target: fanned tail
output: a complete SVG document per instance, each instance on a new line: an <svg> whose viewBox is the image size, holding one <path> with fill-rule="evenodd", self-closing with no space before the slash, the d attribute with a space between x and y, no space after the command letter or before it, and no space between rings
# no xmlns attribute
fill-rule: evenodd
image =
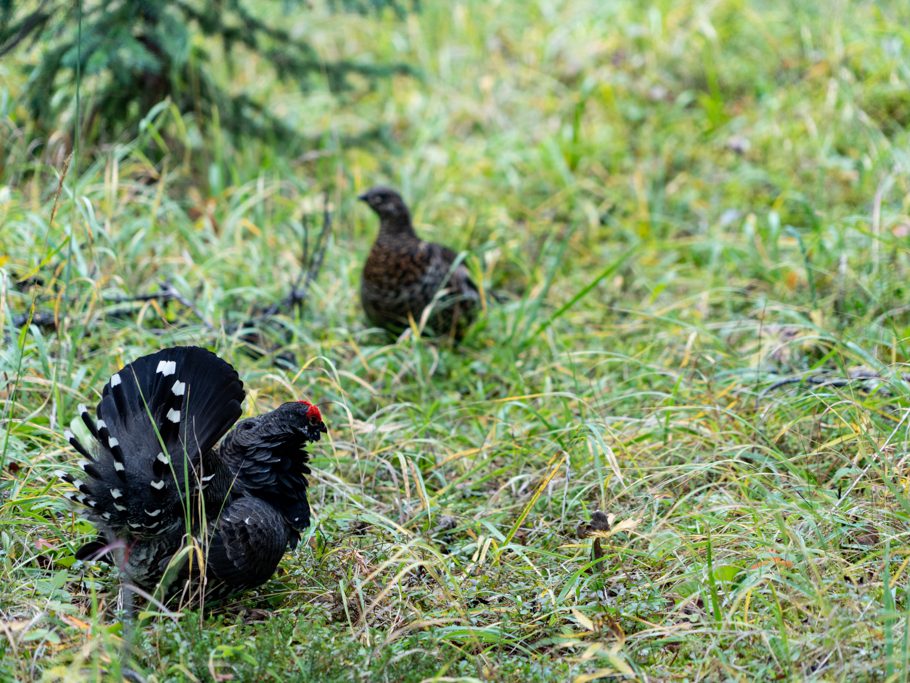
<svg viewBox="0 0 910 683"><path fill-rule="evenodd" d="M236 370L212 353L199 347L172 347L138 359L115 373L105 385L94 420L85 406L80 406L80 416L96 443L95 449L86 448L70 431L66 434L68 441L83 458L79 464L86 477L61 476L77 489L69 496L92 509L92 514L120 537L162 532L168 525L182 525L182 516L173 512L183 499L185 489L195 490L197 483L186 480L196 476L201 457L210 450L240 416L244 392Z"/></svg>

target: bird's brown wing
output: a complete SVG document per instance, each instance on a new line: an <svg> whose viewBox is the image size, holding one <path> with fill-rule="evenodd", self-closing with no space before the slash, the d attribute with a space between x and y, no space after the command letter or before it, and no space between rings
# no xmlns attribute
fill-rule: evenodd
<svg viewBox="0 0 910 683"><path fill-rule="evenodd" d="M444 268L445 273L448 277L448 285L453 292L471 299L479 299L479 289L471 278L467 267L462 261L452 271L452 265L458 260L458 254L451 249L442 245L430 243L430 258L438 264L437 270ZM445 275L440 283L445 282Z"/></svg>
<svg viewBox="0 0 910 683"><path fill-rule="evenodd" d="M453 250L438 244L429 244L428 248L431 264L428 270L427 284L430 289L429 298L437 297L437 292L445 292L442 296L437 298L434 312L429 321L429 326L438 333L448 335L457 340L461 339L466 329L476 315L480 297L479 290L473 281L465 264L457 262L458 256Z"/></svg>

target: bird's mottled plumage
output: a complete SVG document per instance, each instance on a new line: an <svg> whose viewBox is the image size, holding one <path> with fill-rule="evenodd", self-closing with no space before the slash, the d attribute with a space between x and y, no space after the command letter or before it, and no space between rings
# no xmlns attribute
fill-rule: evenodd
<svg viewBox="0 0 910 683"><path fill-rule="evenodd" d="M197 347L172 347L138 359L115 373L106 384L94 418L80 405L81 418L96 444L88 449L69 431L66 438L82 457L80 475L60 473L76 489L67 496L89 508L89 515L102 532L98 540L83 547L76 556L83 558L108 553L118 562L126 579L146 590L154 590L175 553L186 544L188 531L207 549L205 590L208 597L217 597L262 584L272 575L288 545L295 545L310 519L306 497L307 443L317 441L325 430L318 408L305 401L287 403L264 415L244 420L217 445L240 416L244 390L235 369L212 353ZM178 586L188 579L186 567L179 577Z"/></svg>
<svg viewBox="0 0 910 683"><path fill-rule="evenodd" d="M407 205L396 191L385 187L376 187L359 196L380 217L380 230L364 265L361 283L361 301L367 317L372 324L397 332L406 328L412 319L419 324L428 308L427 327L437 333L459 339L476 315L480 299L479 292L464 264L457 262L457 254L447 247L420 239L415 233Z"/></svg>

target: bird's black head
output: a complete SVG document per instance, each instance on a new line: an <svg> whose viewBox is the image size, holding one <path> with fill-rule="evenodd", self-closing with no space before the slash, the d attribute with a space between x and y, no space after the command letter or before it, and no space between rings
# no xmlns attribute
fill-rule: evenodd
<svg viewBox="0 0 910 683"><path fill-rule="evenodd" d="M297 432L304 436L306 441L314 442L320 440L322 433L327 433L327 428L324 423L318 406L305 400L300 400L283 404L278 410L289 416L290 420L295 424Z"/></svg>
<svg viewBox="0 0 910 683"><path fill-rule="evenodd" d="M275 448L282 447L300 447L307 443L319 441L322 433L326 433L327 429L323 421L318 407L307 401L302 400L283 404L269 413L239 422L236 427L226 438L226 443L230 443L230 448L261 447Z"/></svg>
<svg viewBox="0 0 910 683"><path fill-rule="evenodd" d="M410 226L410 213L407 206L399 193L390 188L382 186L375 186L357 197L364 202L381 218L383 224L401 224Z"/></svg>

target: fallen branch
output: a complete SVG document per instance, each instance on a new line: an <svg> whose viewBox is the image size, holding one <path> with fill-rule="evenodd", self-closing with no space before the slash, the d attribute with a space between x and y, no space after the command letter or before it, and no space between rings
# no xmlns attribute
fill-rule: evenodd
<svg viewBox="0 0 910 683"><path fill-rule="evenodd" d="M328 206L328 196L324 197L323 220L322 228L315 241L314 248L310 255L310 248L309 222L306 218L307 228L304 233L304 239L298 276L288 295L280 302L264 308L253 314L253 321L260 322L265 321L283 311L301 306L306 299L311 285L318 275L324 260L324 256L332 226L332 218Z"/></svg>
<svg viewBox="0 0 910 683"><path fill-rule="evenodd" d="M215 326L205 318L204 314L199 309L189 298L180 293L175 286L171 284L169 280L164 280L159 283L159 291L151 293L138 295L109 297L104 299L105 303L117 304L156 301L161 302L176 301L187 308L210 330L214 330Z"/></svg>
<svg viewBox="0 0 910 683"><path fill-rule="evenodd" d="M260 331L272 318L296 308L300 308L307 299L310 288L321 270L332 226L332 217L328 207L328 201L326 196L324 202L322 227L311 252L310 247L310 236L309 223L307 219L300 263L300 271L289 293L279 302L253 312L250 318L243 323L226 326L226 333L231 334L241 333L237 337L245 342L256 355L275 354L275 359L291 366L295 365L296 360L292 352L282 349L286 344L270 342Z"/></svg>
<svg viewBox="0 0 910 683"><path fill-rule="evenodd" d="M833 375L831 371L825 370L803 375L786 377L775 382L761 392L762 396L780 388L791 385L806 385L814 387L820 387L841 388L849 386L855 386L866 393L870 393L882 383L887 382L889 378L883 376L866 367L857 367L849 370L846 376L840 375ZM910 374L905 373L896 377L905 382L910 382Z"/></svg>
<svg viewBox="0 0 910 683"><path fill-rule="evenodd" d="M35 312L33 316L27 313L23 314L15 315L12 320L13 327L20 328L27 324L34 325L40 329L45 330L56 330L57 325L55 317L52 313L44 312Z"/></svg>

